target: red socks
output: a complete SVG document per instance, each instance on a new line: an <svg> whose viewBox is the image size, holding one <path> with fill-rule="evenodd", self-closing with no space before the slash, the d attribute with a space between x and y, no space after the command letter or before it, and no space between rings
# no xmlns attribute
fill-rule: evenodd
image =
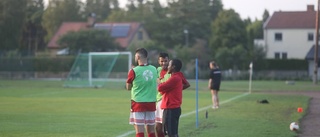
<svg viewBox="0 0 320 137"><path fill-rule="evenodd" d="M149 132L148 137L156 137L155 134L156 133L150 133Z"/></svg>
<svg viewBox="0 0 320 137"><path fill-rule="evenodd" d="M144 133L136 133L136 137L144 137ZM156 133L150 133L149 132L148 137L156 137L155 134ZM163 137L164 137L164 136L163 135Z"/></svg>
<svg viewBox="0 0 320 137"><path fill-rule="evenodd" d="M157 137L165 137L164 133L162 132L158 133L157 132Z"/></svg>
<svg viewBox="0 0 320 137"><path fill-rule="evenodd" d="M143 132L141 133L136 133L136 137L144 137L144 133Z"/></svg>

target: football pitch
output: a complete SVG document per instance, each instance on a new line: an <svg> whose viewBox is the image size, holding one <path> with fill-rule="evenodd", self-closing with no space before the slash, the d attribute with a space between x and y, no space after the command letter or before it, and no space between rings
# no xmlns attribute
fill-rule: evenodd
<svg viewBox="0 0 320 137"><path fill-rule="evenodd" d="M128 124L130 105L130 92L124 89L125 82L109 82L104 88L62 88L63 81L25 80L0 80L0 136L3 137L97 137L118 137L123 136L134 137L133 126ZM311 81L301 82L296 82L295 85L286 85L284 81L253 81L252 86L252 93L248 95L248 81L222 81L221 90L219 93L221 106L218 110L211 110L211 96L207 86L207 80L199 81L199 127L196 129L196 118L195 109L196 107L195 80L190 80L191 87L183 92L183 97L182 114L179 126L179 133L181 137L206 137L210 136L221 137L254 137L258 136L263 137L285 137L296 136L297 134L289 130L289 124L294 121L298 121L306 114L297 112L297 107L303 107L306 111L309 98L304 96L263 94L264 92L313 91L319 91L319 86L314 86ZM267 99L270 103L268 104L258 104L257 100ZM207 110L208 118L204 117Z"/></svg>

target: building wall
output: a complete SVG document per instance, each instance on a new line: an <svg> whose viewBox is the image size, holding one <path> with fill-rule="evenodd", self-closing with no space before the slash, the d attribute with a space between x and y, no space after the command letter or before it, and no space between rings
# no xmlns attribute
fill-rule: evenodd
<svg viewBox="0 0 320 137"><path fill-rule="evenodd" d="M305 59L307 53L314 44L315 42L315 30L313 29L266 29L264 33L267 54L267 58L271 59L275 58L275 52L283 53L286 52L287 54L287 58L290 59ZM276 41L275 38L275 33L282 33L282 41ZM314 41L308 41L308 35L309 33L313 33L314 37Z"/></svg>
<svg viewBox="0 0 320 137"><path fill-rule="evenodd" d="M315 67L314 69L315 65L314 60L309 60L309 61L308 65L309 63L308 72L310 77L313 78ZM320 67L318 64L318 68L317 73L318 79L320 79Z"/></svg>
<svg viewBox="0 0 320 137"><path fill-rule="evenodd" d="M142 27L140 27L136 32L133 37L132 41L131 41L130 45L139 45L144 43L150 41L149 35L148 34L144 28ZM142 39L138 38L141 36L139 36L140 34L138 33L142 33Z"/></svg>

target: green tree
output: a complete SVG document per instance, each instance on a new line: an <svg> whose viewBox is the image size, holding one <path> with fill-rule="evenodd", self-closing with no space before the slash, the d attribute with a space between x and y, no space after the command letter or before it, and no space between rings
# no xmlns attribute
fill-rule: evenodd
<svg viewBox="0 0 320 137"><path fill-rule="evenodd" d="M156 35L152 34L152 38L166 46L171 49L175 45L185 45L186 38L188 39L189 45L193 45L196 39L208 39L210 35L210 24L212 20L211 10L210 4L211 6L211 0L192 1L194 0L180 0L176 1L169 1L168 6L166 12L166 17L159 19L158 25L160 28ZM184 33L184 30L188 30L187 34Z"/></svg>
<svg viewBox="0 0 320 137"><path fill-rule="evenodd" d="M247 28L248 44L249 49L248 54L249 60L254 63L258 63L262 64L263 61L264 63L264 59L266 54L264 48L260 45L256 45L254 44L254 40L256 39L260 40L263 39L263 22L259 20L256 20L256 21L250 24L248 24L246 28Z"/></svg>
<svg viewBox="0 0 320 137"><path fill-rule="evenodd" d="M211 19L214 20L215 20L218 15L219 12L223 10L223 5L221 1L222 0L211 0L210 8L211 12L210 10L211 15Z"/></svg>
<svg viewBox="0 0 320 137"><path fill-rule="evenodd" d="M113 10L119 10L120 9L118 0L111 0L112 11Z"/></svg>
<svg viewBox="0 0 320 137"><path fill-rule="evenodd" d="M244 46L247 44L246 31L244 22L241 20L239 14L234 11L235 10L229 9L231 10L227 10L220 12L217 18L212 24L211 29L212 27L212 35L210 41L210 48L212 48L213 52L217 49L221 47L224 47L231 48L235 46L240 44ZM244 48L247 49L247 47Z"/></svg>
<svg viewBox="0 0 320 137"><path fill-rule="evenodd" d="M263 14L263 20L262 21L264 22L268 20L266 19L268 19L270 15L268 11L268 10L265 9L264 13Z"/></svg>
<svg viewBox="0 0 320 137"><path fill-rule="evenodd" d="M0 12L1 10L0 17L0 50L4 51L17 50L19 47L22 34L25 17L25 11L27 2L24 0L23 1L19 0L0 0Z"/></svg>
<svg viewBox="0 0 320 137"><path fill-rule="evenodd" d="M125 10L121 9L118 10L112 10L111 13L105 21L106 22L123 22L128 21L127 17L126 19L127 13Z"/></svg>
<svg viewBox="0 0 320 137"><path fill-rule="evenodd" d="M229 67L233 69L242 69L243 65L239 65L242 63L247 64L247 58L249 57L242 57L243 55L247 56L248 51L249 52L250 48L247 42L247 34L244 23L240 18L239 14L237 13L232 9L228 10L221 11L216 19L212 24L211 29L212 27L212 35L210 41L209 46L211 49L212 54L220 65L222 66ZM231 62L234 65L230 65Z"/></svg>
<svg viewBox="0 0 320 137"><path fill-rule="evenodd" d="M85 15L87 15L91 13L95 13L96 15L96 21L99 22L103 21L103 20L107 19L107 18L111 13L111 4L116 4L115 1L105 0L87 0L85 4Z"/></svg>
<svg viewBox="0 0 320 137"><path fill-rule="evenodd" d="M48 42L52 37L60 26L62 22L73 21L81 21L81 15L80 10L82 6L82 4L81 0L63 0L65 1L57 0L50 0L48 6L45 11L43 16L43 20L42 24L45 29L47 33L46 38L45 36L45 41Z"/></svg>
<svg viewBox="0 0 320 137"><path fill-rule="evenodd" d="M220 64L219 66L224 69L234 69L232 70L246 69L248 64L248 60L247 57L248 51L244 49L242 45L238 45L236 46L231 48L223 47L219 48L216 55L215 54L215 59Z"/></svg>
<svg viewBox="0 0 320 137"><path fill-rule="evenodd" d="M44 5L43 0L28 0L27 3L26 13L26 17L23 30L21 46L20 45L20 50L21 50L26 54L30 55L35 52L39 49L44 49L45 47L44 40L44 36L45 32L41 24L42 20L42 16L44 11Z"/></svg>
<svg viewBox="0 0 320 137"><path fill-rule="evenodd" d="M69 50L71 54L75 54L79 52L85 53L90 52L104 52L120 50L119 49L120 46L116 44L114 38L111 37L108 31L91 29L92 30L81 30L77 32L70 32L62 36L58 41L58 42L62 47L69 48Z"/></svg>

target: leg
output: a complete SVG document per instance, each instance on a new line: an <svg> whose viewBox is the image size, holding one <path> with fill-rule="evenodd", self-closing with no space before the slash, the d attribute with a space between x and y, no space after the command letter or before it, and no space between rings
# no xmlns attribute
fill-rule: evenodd
<svg viewBox="0 0 320 137"><path fill-rule="evenodd" d="M144 133L145 127L144 129L144 125L134 125L134 126L136 133Z"/></svg>
<svg viewBox="0 0 320 137"><path fill-rule="evenodd" d="M155 129L156 129L157 136L160 137L164 137L163 128L161 127L163 127L162 123L156 123Z"/></svg>
<svg viewBox="0 0 320 137"><path fill-rule="evenodd" d="M211 89L212 99L213 104L213 108L215 109L219 107L219 100L218 95L218 91L214 89Z"/></svg>
<svg viewBox="0 0 320 137"><path fill-rule="evenodd" d="M166 117L166 124L165 122L166 129L168 132L168 136L171 137L178 137L178 128L179 120L181 113L181 109L180 107L178 108L172 109L168 109L168 111Z"/></svg>
<svg viewBox="0 0 320 137"><path fill-rule="evenodd" d="M148 133L148 137L155 137L155 126L153 125L146 125L147 133Z"/></svg>
<svg viewBox="0 0 320 137"><path fill-rule="evenodd" d="M216 106L219 107L219 101L218 90L215 90L216 103Z"/></svg>
<svg viewBox="0 0 320 137"><path fill-rule="evenodd" d="M212 100L212 104L214 104L211 106L215 107L215 90L211 89Z"/></svg>
<svg viewBox="0 0 320 137"><path fill-rule="evenodd" d="M144 125L136 125L135 123L134 127L136 132L136 137L144 137Z"/></svg>
<svg viewBox="0 0 320 137"><path fill-rule="evenodd" d="M156 118L156 123L155 128L157 136L158 137L165 137L163 130L162 118L163 114L163 110L160 108L162 100L161 100L157 102L156 111L156 116L155 114Z"/></svg>
<svg viewBox="0 0 320 137"><path fill-rule="evenodd" d="M136 134L136 137L144 137L144 130L145 132L144 124L144 120L143 122L144 117L144 113L142 112L130 112L130 120L129 120L130 122L129 123L134 126Z"/></svg>
<svg viewBox="0 0 320 137"><path fill-rule="evenodd" d="M146 112L145 122L146 124L146 128L148 136L149 137L155 137L155 112L153 111L150 111Z"/></svg>

